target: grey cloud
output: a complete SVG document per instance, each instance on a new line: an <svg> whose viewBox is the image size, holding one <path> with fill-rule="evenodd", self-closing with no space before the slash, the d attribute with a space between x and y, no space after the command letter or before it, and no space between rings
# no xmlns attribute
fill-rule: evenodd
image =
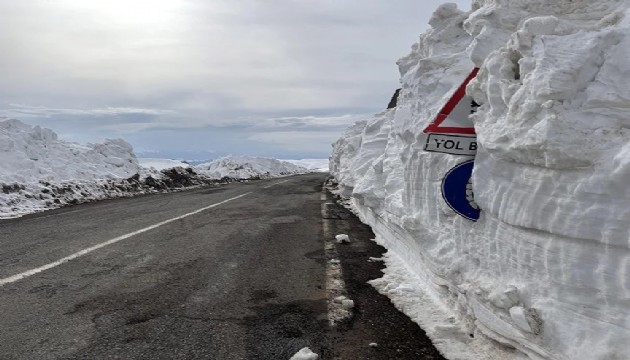
<svg viewBox="0 0 630 360"><path fill-rule="evenodd" d="M132 114L137 115L141 114L148 115L153 115L174 114L175 112L171 110L155 109L147 109L127 107L110 107L90 109L51 108L40 106L35 106L20 104L9 104L8 109L4 109L3 112L18 114L24 116L43 116L48 117L52 115L81 115L104 116L112 116Z"/></svg>
<svg viewBox="0 0 630 360"><path fill-rule="evenodd" d="M0 114L24 119L31 123L47 126L73 140L90 141L109 136L123 136L139 148L155 149L161 146L174 152L203 142L205 136L218 153L290 153L293 145L282 137L300 135L303 143L294 146L312 149L320 146L324 155L330 148L323 139L333 137L356 118L382 110L399 84L396 59L406 55L440 1L403 0L392 2L369 0L278 0L270 1L248 0L119 0L97 1L69 0L27 1L0 0L0 79L0 97L6 103L27 105L1 107ZM295 156L306 153L296 150Z"/></svg>
<svg viewBox="0 0 630 360"><path fill-rule="evenodd" d="M264 122L260 122L256 129L265 128L286 131L287 129L298 129L302 130L319 131L336 130L343 129L357 121L369 117L369 114L361 115L354 114L352 115L330 116L315 116L293 117L286 117L266 119Z"/></svg>

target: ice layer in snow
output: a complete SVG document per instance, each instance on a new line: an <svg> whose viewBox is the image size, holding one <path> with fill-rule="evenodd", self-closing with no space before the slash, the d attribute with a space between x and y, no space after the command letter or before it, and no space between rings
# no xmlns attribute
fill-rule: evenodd
<svg viewBox="0 0 630 360"><path fill-rule="evenodd" d="M244 156L227 156L213 161L195 166L194 169L199 173L217 179L228 177L238 179L265 178L307 173L309 170L301 166L295 165L291 163L271 158Z"/></svg>
<svg viewBox="0 0 630 360"><path fill-rule="evenodd" d="M379 240L413 275L425 300L439 310L430 314L409 302L398 302L418 323L435 324L436 317L467 337L446 336L455 332L431 325L426 330L447 357L476 359L529 357L535 359L627 359L630 339L630 90L630 2L622 0L555 0L474 0L470 11L461 11L453 4L441 5L430 20L431 27L412 48L411 53L398 61L402 86L397 107L352 125L334 146L330 167L343 195L349 196L363 220L372 226ZM472 182L475 203L482 209L477 223L455 214L442 198L441 182L447 171L470 157L424 151L426 127L475 66L481 69L466 91L480 106L472 118L478 139ZM495 355L484 346L475 347L481 337L498 341ZM504 351L511 348L518 350L509 356Z"/></svg>

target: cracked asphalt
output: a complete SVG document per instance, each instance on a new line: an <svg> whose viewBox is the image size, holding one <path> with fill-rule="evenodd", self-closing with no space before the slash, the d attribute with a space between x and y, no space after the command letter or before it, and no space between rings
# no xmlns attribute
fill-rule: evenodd
<svg viewBox="0 0 630 360"><path fill-rule="evenodd" d="M359 231L361 240L339 251L349 292L357 301L356 316L334 330L328 326L325 270L326 260L322 236L321 193L326 174L311 174L279 179L274 179L78 205L0 222L0 280L51 263L82 250L249 192L246 196L139 233L38 273L0 286L0 359L288 359L302 347L308 346L325 359L436 359L437 352L418 351L418 344L431 344L420 329L364 282L380 275L379 265L367 263L367 256L378 256L383 250L369 240L369 229L348 216L335 222L334 229L348 232ZM382 344L377 350L366 346L371 342Z"/></svg>

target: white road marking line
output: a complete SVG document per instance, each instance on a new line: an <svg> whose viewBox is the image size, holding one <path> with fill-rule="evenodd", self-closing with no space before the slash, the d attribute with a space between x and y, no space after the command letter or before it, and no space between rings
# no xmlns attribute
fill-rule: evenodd
<svg viewBox="0 0 630 360"><path fill-rule="evenodd" d="M93 246L82 250L53 262L34 269L29 270L0 280L0 287L7 284L12 283L50 269L58 266L64 263L75 259L90 253L106 246L116 243L134 236L154 229L172 222L178 220L197 214L204 211L243 197L252 193L248 192L238 196L210 205L189 213L157 223L139 230L126 234Z"/></svg>
<svg viewBox="0 0 630 360"><path fill-rule="evenodd" d="M269 188L279 184L281 184L289 181L289 179L275 183L272 184L264 187L262 188Z"/></svg>
<svg viewBox="0 0 630 360"><path fill-rule="evenodd" d="M347 291L339 258L339 254L333 241L334 235L331 230L330 225L331 220L327 219L328 213L328 208L327 204L331 204L328 200L325 187L320 195L323 233L324 239L326 262L326 284L328 319L329 325L334 327L338 323L352 316L352 311L344 308L340 302L334 300L341 296L347 296Z"/></svg>

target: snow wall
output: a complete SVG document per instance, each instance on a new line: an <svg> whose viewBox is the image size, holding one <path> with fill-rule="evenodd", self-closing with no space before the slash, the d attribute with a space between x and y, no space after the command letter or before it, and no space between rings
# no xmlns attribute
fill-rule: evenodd
<svg viewBox="0 0 630 360"><path fill-rule="evenodd" d="M453 4L442 5L429 21L432 28L422 35L409 55L399 60L402 88L397 107L355 124L335 143L329 166L343 194L351 198L363 221L371 225L379 240L412 271L433 303L453 314L453 322L472 336L485 336L534 359L628 359L630 355L630 66L630 1L556 0L474 0L470 12L461 11ZM466 91L480 106L472 117L478 141L472 180L475 201L482 210L476 223L454 213L442 198L441 183L448 170L472 157L424 151L425 137L422 132L475 66L481 69ZM425 329L432 336L435 329Z"/></svg>

